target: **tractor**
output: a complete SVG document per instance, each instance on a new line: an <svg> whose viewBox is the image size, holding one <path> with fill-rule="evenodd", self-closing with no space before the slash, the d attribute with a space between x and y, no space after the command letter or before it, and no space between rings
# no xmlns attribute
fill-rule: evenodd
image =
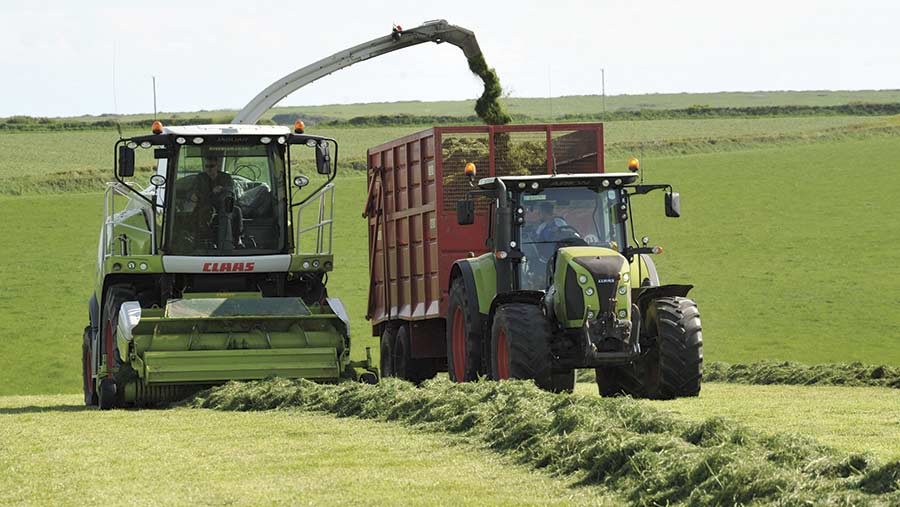
<svg viewBox="0 0 900 507"><path fill-rule="evenodd" d="M680 196L668 185L639 183L637 158L629 161L630 172L590 174L557 174L487 177L475 182L475 166L466 168L473 189L457 205L457 224L470 226L475 220L476 199L489 198L488 253L455 261L450 277L446 332L450 376L456 380L471 380L484 373L495 379L532 379L539 387L557 392L573 390L576 368L594 368L601 396L624 394L639 397L666 399L699 395L702 373L702 339L700 318L696 303L687 297L692 285L662 285L650 255L661 252L646 239L636 240L631 212L633 198L656 190L665 189L665 214L669 217L680 217Z"/></svg>

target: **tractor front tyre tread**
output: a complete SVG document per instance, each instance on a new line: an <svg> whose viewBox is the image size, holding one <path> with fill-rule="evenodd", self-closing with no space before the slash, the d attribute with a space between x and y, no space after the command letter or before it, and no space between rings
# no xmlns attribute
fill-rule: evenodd
<svg viewBox="0 0 900 507"><path fill-rule="evenodd" d="M551 391L557 393L573 393L576 380L576 372L574 369L566 372L554 372L551 376Z"/></svg>
<svg viewBox="0 0 900 507"><path fill-rule="evenodd" d="M698 396L701 388L703 355L702 348L702 337L700 315L696 304L693 300L681 297L666 297L655 300L657 333L657 341L659 353L659 388L655 396L662 399Z"/></svg>
<svg viewBox="0 0 900 507"><path fill-rule="evenodd" d="M506 378L502 374L503 369L498 360L498 356L504 355L499 350L501 330L505 335L508 379L533 380L539 388L550 391L555 391L551 360L550 341L552 337L552 331L541 309L536 305L519 303L508 303L497 308L492 325L491 361L492 367L492 378L497 381Z"/></svg>

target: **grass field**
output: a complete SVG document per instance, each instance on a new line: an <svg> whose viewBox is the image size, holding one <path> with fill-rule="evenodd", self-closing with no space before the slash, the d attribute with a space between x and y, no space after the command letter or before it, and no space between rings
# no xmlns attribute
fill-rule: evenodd
<svg viewBox="0 0 900 507"><path fill-rule="evenodd" d="M723 417L740 422L758 431L769 434L790 433L807 435L822 443L847 452L868 452L883 460L900 459L900 390L884 388L812 386L754 386L718 383L704 383L700 397L661 401L641 400L645 404L687 419L701 420L713 417ZM579 383L576 389L577 394L596 395L597 389L594 383Z"/></svg>
<svg viewBox="0 0 900 507"><path fill-rule="evenodd" d="M119 505L384 505L555 506L616 504L597 487L577 487L569 480L536 473L487 451L453 443L452 437L411 432L397 425L312 414L293 410L262 413L234 413L192 409L98 412L84 409L79 396L48 396L0 397L0 505L84 505L103 502Z"/></svg>

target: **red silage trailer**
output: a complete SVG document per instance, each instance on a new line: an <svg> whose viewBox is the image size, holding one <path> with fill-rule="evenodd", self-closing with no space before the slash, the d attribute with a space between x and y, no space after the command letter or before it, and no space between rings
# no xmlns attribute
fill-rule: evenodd
<svg viewBox="0 0 900 507"><path fill-rule="evenodd" d="M365 213L368 223L370 283L367 317L372 321L373 335L381 338L383 355L392 354L394 366L386 368L382 359L383 373L418 381L446 370L447 346L445 324L451 268L456 260L491 252L484 239L489 238L489 207L485 199L478 202L474 225L458 226L456 204L472 189L464 173L467 162L476 164L479 177L564 173L603 173L604 168L602 124L560 124L436 127L368 149L368 195Z"/></svg>

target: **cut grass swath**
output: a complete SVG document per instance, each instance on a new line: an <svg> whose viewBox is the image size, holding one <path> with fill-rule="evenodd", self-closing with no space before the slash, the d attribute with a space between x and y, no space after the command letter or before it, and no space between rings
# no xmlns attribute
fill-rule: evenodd
<svg viewBox="0 0 900 507"><path fill-rule="evenodd" d="M607 399L549 394L526 382L488 382L457 385L444 380L428 381L422 389L390 378L375 387L349 383L334 386L278 379L243 384L233 383L202 393L188 403L192 406L225 410L264 410L292 407L328 412L339 416L400 422L429 431L458 434L534 466L562 474L576 474L583 483L599 483L621 493L622 498L636 505L811 505L890 505L900 501L900 461L879 466L864 455L845 455L806 438L789 435L764 436L732 422L717 418L694 422L683 421L629 399Z"/></svg>

